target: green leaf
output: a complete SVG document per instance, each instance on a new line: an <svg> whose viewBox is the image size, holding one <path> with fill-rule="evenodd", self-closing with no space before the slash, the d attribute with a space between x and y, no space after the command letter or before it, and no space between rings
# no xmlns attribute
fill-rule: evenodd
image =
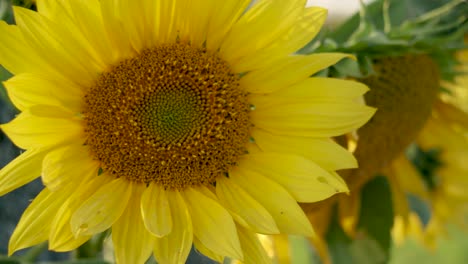
<svg viewBox="0 0 468 264"><path fill-rule="evenodd" d="M361 195L361 209L360 213L357 233L354 239L349 238L338 223L336 213L327 233L326 237L333 264L368 264L385 263L388 261L391 242L390 231L393 224L393 211L390 188L386 178L380 176L372 180L363 187Z"/></svg>
<svg viewBox="0 0 468 264"><path fill-rule="evenodd" d="M81 259L79 260L71 260L55 262L38 262L38 264L111 264L108 262L103 260L97 259Z"/></svg>
<svg viewBox="0 0 468 264"><path fill-rule="evenodd" d="M352 264L354 263L350 247L352 242L352 240L348 237L339 224L337 219L336 212L331 224L326 235L326 240L328 245L328 249L332 259L332 263L337 264Z"/></svg>
<svg viewBox="0 0 468 264"><path fill-rule="evenodd" d="M21 264L21 261L16 259L11 259L6 257L4 258L5 257L0 257L0 264Z"/></svg>
<svg viewBox="0 0 468 264"><path fill-rule="evenodd" d="M375 240L385 254L385 258L388 258L391 244L391 229L393 225L394 216L391 192L389 184L386 178L382 176L379 176L366 184L362 190L361 197L361 208L358 226L359 232L362 232L370 238Z"/></svg>
<svg viewBox="0 0 468 264"><path fill-rule="evenodd" d="M388 11L391 24L392 27L398 26L408 19L413 19L431 10L439 7L447 3L447 0L390 0L390 2ZM328 36L340 43L345 43L358 28L360 24L360 14L356 13L343 23ZM384 0L377 0L365 7L367 22L373 24L377 30L384 31L384 20L383 22L384 13L383 4Z"/></svg>
<svg viewBox="0 0 468 264"><path fill-rule="evenodd" d="M350 250L355 263L363 264L367 264L386 263L387 258L384 250L380 246L376 240L364 235L361 235L353 241L353 242L350 246Z"/></svg>

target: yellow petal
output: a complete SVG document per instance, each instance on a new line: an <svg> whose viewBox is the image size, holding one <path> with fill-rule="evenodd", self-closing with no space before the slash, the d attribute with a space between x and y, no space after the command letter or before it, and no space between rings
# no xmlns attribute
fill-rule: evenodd
<svg viewBox="0 0 468 264"><path fill-rule="evenodd" d="M405 155L401 155L393 161L389 173L396 178L395 179L404 192L409 192L415 194L424 199L429 199L429 191L419 173L410 161L409 162Z"/></svg>
<svg viewBox="0 0 468 264"><path fill-rule="evenodd" d="M23 33L24 38L37 52L46 61L57 71L64 75L68 79L84 87L90 87L93 83L98 74L104 70L103 66L99 65L83 44L84 40L82 35L72 31L68 31L66 27L63 27L42 16L38 13L24 8L14 7L15 19L20 29Z"/></svg>
<svg viewBox="0 0 468 264"><path fill-rule="evenodd" d="M246 158L239 162L240 166L244 167L250 170L255 171L267 177L280 184L299 202L316 202L327 198L339 192L347 192L348 189L344 181L338 179L325 170L306 158L289 154L267 152L263 153L249 154Z"/></svg>
<svg viewBox="0 0 468 264"><path fill-rule="evenodd" d="M267 234L278 234L279 231L273 218L265 208L245 191L232 181L224 177L220 177L216 183L216 193L221 203L236 214L240 216L255 232Z"/></svg>
<svg viewBox="0 0 468 264"><path fill-rule="evenodd" d="M70 220L72 213L72 211L67 207L71 205L68 199L56 213L51 226L51 230L49 234L49 249L58 252L64 252L73 250L77 248L83 244L92 237L89 235L75 237L71 231Z"/></svg>
<svg viewBox="0 0 468 264"><path fill-rule="evenodd" d="M468 112L464 112L462 107L466 107L466 100L465 98L464 105L459 107L456 105L446 103L441 100L436 100L434 107L434 111L439 115L441 120L443 120L448 123L452 123L457 125L463 127L463 129L468 129ZM465 86L460 87L463 91L465 88ZM468 66L468 63L463 64ZM466 75L460 75L466 77Z"/></svg>
<svg viewBox="0 0 468 264"><path fill-rule="evenodd" d="M122 30L125 22L121 18L119 6L119 2L112 0L100 0L101 10L101 14L105 31L105 35L114 46L112 50L117 58L128 58L136 53L131 44L129 36L127 34L126 30Z"/></svg>
<svg viewBox="0 0 468 264"><path fill-rule="evenodd" d="M237 167L229 173L231 181L232 180L246 191L255 199L266 208L273 217L280 231L285 233L309 236L313 234L313 230L306 216L295 200L283 187L259 173L241 168Z"/></svg>
<svg viewBox="0 0 468 264"><path fill-rule="evenodd" d="M62 17L58 17L58 15L66 15L59 11L59 9L64 1L58 0L59 1L40 0L36 0L37 11L42 15L43 15L50 19L55 19L64 18Z"/></svg>
<svg viewBox="0 0 468 264"><path fill-rule="evenodd" d="M186 204L181 195L178 191L167 191L167 195L173 219L173 227L171 233L164 237L155 239L154 255L156 260L160 263L175 264L185 263L192 247L193 237L193 230L191 218Z"/></svg>
<svg viewBox="0 0 468 264"><path fill-rule="evenodd" d="M145 227L142 218L140 207L141 194L144 190L145 186L140 184L134 186L134 191L126 207L126 209L122 215L115 223L112 227L112 237L117 263L144 263L150 256L154 246L155 237L152 236Z"/></svg>
<svg viewBox="0 0 468 264"><path fill-rule="evenodd" d="M178 34L178 31L181 27L179 16L180 16L180 5L184 5L185 1L159 1L147 0L151 2L155 2L156 7L152 10L146 11L153 14L155 19L154 21L156 33L155 35L157 38L157 43L172 43L175 41Z"/></svg>
<svg viewBox="0 0 468 264"><path fill-rule="evenodd" d="M205 42L207 34L208 24L213 14L219 11L215 9L215 3L220 1L212 0L200 0L198 1L185 1L185 5L180 7L179 12L181 12L180 17L182 27L181 28L180 35L181 40L188 40L192 45L197 46L201 46Z"/></svg>
<svg viewBox="0 0 468 264"><path fill-rule="evenodd" d="M332 140L327 138L312 138L308 137L286 136L275 135L261 129L255 128L251 130L251 135L258 146L265 152L272 152L285 153L303 156L308 159L314 162L324 169L332 171L348 168L353 168L357 167L357 161L351 153Z"/></svg>
<svg viewBox="0 0 468 264"><path fill-rule="evenodd" d="M0 170L0 196L1 196L9 192L26 184L39 177L41 173L41 169L42 161L49 149L29 149L23 153Z"/></svg>
<svg viewBox="0 0 468 264"><path fill-rule="evenodd" d="M72 113L67 112L62 108L50 106L45 106L39 105L28 109L20 114L11 122L0 126L0 127L14 143L14 144L23 149L51 146L57 145L63 142L72 140L76 142L82 140L83 129L80 121L75 118Z"/></svg>
<svg viewBox="0 0 468 264"><path fill-rule="evenodd" d="M267 67L252 71L240 79L241 84L248 92L255 93L269 93L298 83L306 79L313 74L332 65L333 65L342 59L350 56L346 54L336 53L318 53L320 54L304 55L294 55L279 59Z"/></svg>
<svg viewBox="0 0 468 264"><path fill-rule="evenodd" d="M209 249L204 245L195 237L194 240L194 244L195 250L199 252L201 254L219 263L223 263L224 261L224 257L221 255L215 253Z"/></svg>
<svg viewBox="0 0 468 264"><path fill-rule="evenodd" d="M206 187L198 187L197 189L189 188L184 191L185 199L187 203L193 223L195 236L209 249L217 254L231 257L237 259L243 259L242 252L235 225L233 220L229 213L217 202L208 197L205 193L210 192Z"/></svg>
<svg viewBox="0 0 468 264"><path fill-rule="evenodd" d="M83 235L91 235L102 232L111 227L114 223L122 214L132 193L132 183L123 178L118 178L103 186L83 203L73 214L71 220L72 231L76 236ZM110 177L109 175L103 174L98 177Z"/></svg>
<svg viewBox="0 0 468 264"><path fill-rule="evenodd" d="M68 4L71 11L73 21L77 28L81 32L89 47L90 51L99 63L105 66L114 64L120 59L117 50L120 43L113 43L106 34L106 31L104 25L105 21L103 19L100 1L67 1L61 0L66 4ZM60 19L56 19L53 21L61 21Z"/></svg>
<svg viewBox="0 0 468 264"><path fill-rule="evenodd" d="M402 187L401 184L391 170L387 171L384 171L385 175L386 175L390 185L390 189L392 194L392 202L395 219L399 216L401 220L406 226L408 219L410 210L408 202L407 193Z"/></svg>
<svg viewBox="0 0 468 264"><path fill-rule="evenodd" d="M65 188L73 188L73 192L65 192L68 198L61 208L57 212L52 222L49 237L49 250L60 252L70 251L75 249L91 238L91 235L75 236L72 232L70 222L73 214L82 204L84 200L88 198L98 190L102 186L110 182L112 178L108 177L94 177L92 178L73 185L69 185ZM64 189L56 191L57 193L62 192L62 194Z"/></svg>
<svg viewBox="0 0 468 264"><path fill-rule="evenodd" d="M255 106L255 110L251 112L251 121L258 127L275 134L289 136L324 137L328 137L337 136L355 130L367 122L375 112L375 109L355 103L334 101L329 102L324 101L320 102L316 102L289 104L270 105L266 107Z"/></svg>
<svg viewBox="0 0 468 264"><path fill-rule="evenodd" d="M122 20L122 30L126 32L127 37L130 41L134 50L138 52L145 48L149 48L148 44L145 40L148 33L152 32L152 30L148 30L147 26L151 26L151 23L146 21L146 15L150 14L145 11L146 6L142 5L143 4L148 3L148 1L139 1L142 3L136 4L130 0L122 0L117 2L117 7L119 12L119 16ZM133 21L130 23L126 22L128 21Z"/></svg>
<svg viewBox="0 0 468 264"><path fill-rule="evenodd" d="M220 55L234 66L233 63L243 57L250 56L263 48L287 32L292 26L298 17L303 12L305 4L305 0L292 0L288 1L276 0L260 0L243 14L238 21L234 24L220 47Z"/></svg>
<svg viewBox="0 0 468 264"><path fill-rule="evenodd" d="M245 11L249 4L250 4L251 0L226 0L224 1L215 1L215 8L216 12L211 15L209 24L208 24L206 45L209 50L218 50L222 40L230 30L232 26Z"/></svg>
<svg viewBox="0 0 468 264"><path fill-rule="evenodd" d="M270 95L279 98L290 98L307 100L312 99L323 98L338 99L336 98L345 99L349 99L347 100L358 98L368 91L370 89L365 85L355 81L330 78L316 77L306 78L305 80L294 85L283 89L278 90Z"/></svg>
<svg viewBox="0 0 468 264"><path fill-rule="evenodd" d="M49 232L51 227L51 223L58 209L62 206L66 199L67 192L61 193L63 192L53 193L46 189L44 189L33 201L24 212L9 241L9 255L13 254L15 251L35 245L47 240Z"/></svg>
<svg viewBox="0 0 468 264"><path fill-rule="evenodd" d="M73 112L81 112L82 91L81 88L73 83L66 80L60 80L56 77L52 78L31 73L24 73L15 76L4 83L10 99L17 108L21 110L24 110L35 105L43 104L62 107Z"/></svg>
<svg viewBox="0 0 468 264"><path fill-rule="evenodd" d="M171 213L170 204L167 196L167 192L160 186L152 183L144 191L141 200L141 207L142 215L145 227L154 235L158 237L163 237L169 234L172 230L172 222L173 224Z"/></svg>
<svg viewBox="0 0 468 264"><path fill-rule="evenodd" d="M100 5L99 1L75 1L59 0L55 1L43 0L37 2L37 8L39 13L52 21L61 21L55 25L63 31L75 32L74 37L81 42L80 44L102 69L114 62L112 59L113 47L106 37L104 32L102 18L100 15Z"/></svg>
<svg viewBox="0 0 468 264"><path fill-rule="evenodd" d="M48 153L45 157L43 161L42 179L47 188L53 191L57 190L67 184L74 184L85 181L93 176L97 176L98 174L99 164L90 156L88 147L79 144L72 144L59 148Z"/></svg>
<svg viewBox="0 0 468 264"><path fill-rule="evenodd" d="M291 253L290 244L289 240L288 235L282 234L283 235L278 235L272 236L273 238L274 250L275 255L275 259L278 263L279 264L291 264Z"/></svg>
<svg viewBox="0 0 468 264"><path fill-rule="evenodd" d="M261 263L267 264L272 262L267 255L265 251L256 234L238 225L238 233L242 248L244 253L245 259L244 263L247 264L263 264Z"/></svg>
<svg viewBox="0 0 468 264"><path fill-rule="evenodd" d="M266 67L273 64L275 60L285 56L287 56L299 50L312 40L320 30L326 19L327 10L319 7L312 7L304 10L300 16L297 16L297 19L289 30L285 32L276 40L266 47L251 55L242 59L235 63L236 70L240 72L246 72L255 69Z"/></svg>
<svg viewBox="0 0 468 264"><path fill-rule="evenodd" d="M0 34L2 38L0 45L0 64L13 74L19 74L25 72L46 72L50 71L48 64L41 58L39 57L24 38L19 28L15 25L9 25L4 21L0 19ZM26 64L23 58L28 58L28 62Z"/></svg>

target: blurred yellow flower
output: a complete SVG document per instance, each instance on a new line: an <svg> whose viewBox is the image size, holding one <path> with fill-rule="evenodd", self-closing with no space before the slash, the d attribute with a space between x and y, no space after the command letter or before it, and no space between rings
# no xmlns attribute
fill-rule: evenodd
<svg viewBox="0 0 468 264"><path fill-rule="evenodd" d="M313 235L313 229L297 202L315 202L349 189L335 171L357 166L353 156L329 138L358 129L372 116L375 110L356 101L368 90L366 86L356 82L325 78L308 78L313 74L349 56L337 53L302 55L293 54L317 34L325 19L326 11L320 8L305 8L305 0L283 1L260 1L249 8L250 1L190 1L142 1L138 4L128 0L37 1L38 12L15 7L16 26L0 22L0 63L16 76L4 83L10 98L22 113L1 128L24 153L0 171L0 194L4 194L33 180L41 174L46 187L27 208L11 238L9 248L10 253L49 240L49 249L57 251L73 250L96 234L111 228L117 263L143 263L153 253L159 263L184 263L193 244L201 252L217 260L229 257L251 263L263 263L268 261L254 233Z"/></svg>
<svg viewBox="0 0 468 264"><path fill-rule="evenodd" d="M431 116L416 140L417 146L422 150L434 155L436 159L431 162L436 166L432 171L419 171L403 156L399 157L388 170L388 174L394 176L394 182L401 190L398 194L412 194L420 198L431 207L431 217L429 222L424 226L414 212L410 211L405 199L395 199L398 203L395 208L401 208L397 217L393 234L396 242L401 242L407 234L412 235L430 247L435 248L437 238L446 234L447 224L452 223L468 231L468 196L466 192L468 188L468 75L468 50L457 53L460 64L458 70L462 73L456 77L453 83L443 82L448 91L440 94L439 99L434 105Z"/></svg>

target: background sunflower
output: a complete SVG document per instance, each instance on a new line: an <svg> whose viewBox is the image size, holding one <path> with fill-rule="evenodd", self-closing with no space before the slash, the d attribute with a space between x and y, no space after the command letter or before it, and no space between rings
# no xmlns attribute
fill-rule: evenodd
<svg viewBox="0 0 468 264"><path fill-rule="evenodd" d="M311 239L323 261L337 263L379 263L389 261L392 227L394 240L400 242L414 235L427 246L435 247L435 242L448 234L447 226L456 222L460 228L466 225L466 198L463 194L468 171L462 164L466 164L466 113L462 112L464 105L462 97L467 88L463 81L466 74L463 39L467 31L466 18L467 3L462 1L441 2L397 1L378 1L360 10L360 14L348 19L340 28L325 33L322 41L309 46L311 50L343 50L354 51L361 63L354 65L340 64L324 73L355 78L369 85L372 91L365 96L366 102L380 109L370 121L354 135L338 140L348 145L358 158L360 168L353 171L342 172L352 191L350 196L343 195L320 203L302 205L319 234ZM279 252L279 259L292 260L294 256L288 257ZM284 241L277 239L278 245L285 245ZM283 247L284 252L296 252ZM292 238L293 243L297 246L297 239Z"/></svg>
<svg viewBox="0 0 468 264"><path fill-rule="evenodd" d="M48 241L49 249L60 252L69 251L109 236L112 240L117 263L144 263L152 255L160 263L184 263L192 247L214 260L235 259L251 263L269 262L255 235L284 233L311 236L313 229L297 202L315 202L349 190L335 170L356 167L354 156L329 138L355 130L366 122L376 110L357 100L369 89L359 82L310 76L349 56L341 53L300 54L296 53L318 33L327 12L321 8L305 8L305 0L289 1L193 1L189 0L156 2L148 0L137 5L125 0L91 1L36 1L38 11L14 6L14 26L1 21L0 63L14 75L4 83L10 99L21 112L12 120L0 126L2 130L23 152L0 171L0 194L5 194L40 177L45 187L33 200L23 214L10 238L8 254Z"/></svg>

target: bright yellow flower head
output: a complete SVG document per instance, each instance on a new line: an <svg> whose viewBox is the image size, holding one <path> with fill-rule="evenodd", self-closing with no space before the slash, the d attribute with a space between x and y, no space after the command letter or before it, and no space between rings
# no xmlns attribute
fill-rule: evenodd
<svg viewBox="0 0 468 264"><path fill-rule="evenodd" d="M16 26L0 22L0 63L16 76L4 83L11 100L22 112L12 122L0 126L15 144L26 151L0 171L0 194L4 194L41 176L46 188L38 195L25 212L10 240L10 253L48 240L50 250L65 251L76 249L93 235L111 228L117 263L143 263L153 253L159 263L184 263L193 243L200 252L218 260L228 257L243 260L247 263L264 263L267 259L254 233L311 235L314 231L297 202L314 202L348 190L344 182L334 171L357 166L350 153L329 139L356 129L369 119L374 110L357 102L367 90L366 86L355 82L309 76L345 58L346 54L328 53L308 55L293 54L314 37L324 22L326 11L319 8L305 8L305 0L263 0L250 7L250 1L181 0L165 1L142 0L137 4L130 0L47 1L37 1L38 12L15 8Z"/></svg>

